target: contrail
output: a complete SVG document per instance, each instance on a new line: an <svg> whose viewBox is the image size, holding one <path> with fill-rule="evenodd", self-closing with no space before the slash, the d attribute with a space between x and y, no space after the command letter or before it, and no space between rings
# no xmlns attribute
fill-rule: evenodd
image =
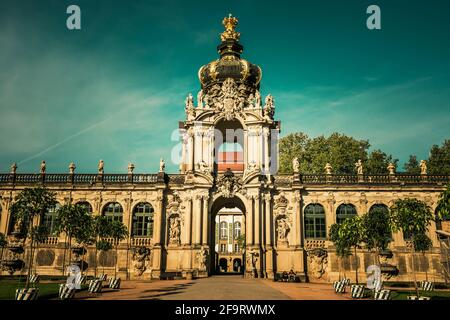
<svg viewBox="0 0 450 320"><path fill-rule="evenodd" d="M54 149L68 141L81 135L95 128L110 119L116 116L125 111L124 108L116 113L111 115L108 117L70 136L54 144L39 152L34 155L27 158L23 160L18 163L19 165L25 163L42 155ZM152 95L159 96L166 93L172 90L168 88L158 92ZM141 105L137 103L133 106L129 106L127 110L141 106ZM150 105L161 103L158 101L153 101ZM146 100L144 98L144 103Z"/></svg>
<svg viewBox="0 0 450 320"><path fill-rule="evenodd" d="M105 122L111 118L112 117L108 117L76 133L52 145L40 152L23 160L18 163L19 165L25 163L42 155L49 151L54 149L68 141L85 133L91 130Z"/></svg>

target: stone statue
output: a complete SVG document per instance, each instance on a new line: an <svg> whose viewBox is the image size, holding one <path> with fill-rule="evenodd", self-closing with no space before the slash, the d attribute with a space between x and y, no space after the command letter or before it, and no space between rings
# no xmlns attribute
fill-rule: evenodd
<svg viewBox="0 0 450 320"><path fill-rule="evenodd" d="M391 161L387 167L388 170L390 175L395 175L396 166L395 166Z"/></svg>
<svg viewBox="0 0 450 320"><path fill-rule="evenodd" d="M169 243L178 245L180 242L180 227L181 229L180 221L179 217L172 217L170 220L169 240Z"/></svg>
<svg viewBox="0 0 450 320"><path fill-rule="evenodd" d="M266 98L265 101L265 105L263 109L264 117L268 119L273 119L274 113L274 100L272 96L272 95L269 94Z"/></svg>
<svg viewBox="0 0 450 320"><path fill-rule="evenodd" d="M296 157L295 157L292 162L293 172L297 174L298 173L300 172L300 168L299 159Z"/></svg>
<svg viewBox="0 0 450 320"><path fill-rule="evenodd" d="M40 168L40 172L41 174L45 174L46 172L46 162L43 160L41 163Z"/></svg>
<svg viewBox="0 0 450 320"><path fill-rule="evenodd" d="M16 174L17 168L17 164L15 163L14 162L11 166L11 174Z"/></svg>
<svg viewBox="0 0 450 320"><path fill-rule="evenodd" d="M98 166L98 172L100 175L104 173L104 161L102 160L100 160Z"/></svg>
<svg viewBox="0 0 450 320"><path fill-rule="evenodd" d="M204 108L210 108L210 98L208 94L205 94L203 97Z"/></svg>
<svg viewBox="0 0 450 320"><path fill-rule="evenodd" d="M287 236L290 229L289 225L284 218L282 218L278 220L277 227L277 232L278 240L281 242L286 242L287 240Z"/></svg>
<svg viewBox="0 0 450 320"><path fill-rule="evenodd" d="M252 94L254 93L251 93L248 98L248 107L250 108L254 108L255 106L256 100L254 95Z"/></svg>
<svg viewBox="0 0 450 320"><path fill-rule="evenodd" d="M321 279L325 273L327 268L328 260L328 256L327 251L321 248L315 248L317 249L308 250L307 252L308 264L308 268L309 270L308 275L317 279Z"/></svg>
<svg viewBox="0 0 450 320"><path fill-rule="evenodd" d="M209 167L204 160L201 160L198 164L198 168L200 172L206 172L204 173L210 172L210 168Z"/></svg>
<svg viewBox="0 0 450 320"><path fill-rule="evenodd" d="M362 175L363 173L363 167L361 159L360 158L357 162L356 164L355 162L355 167L358 175Z"/></svg>
<svg viewBox="0 0 450 320"><path fill-rule="evenodd" d="M159 172L164 172L165 170L165 160L164 162L163 158L160 159Z"/></svg>
<svg viewBox="0 0 450 320"><path fill-rule="evenodd" d="M196 114L195 115L195 110L193 98L192 94L190 93L186 99L185 104L185 110L188 120L191 120L195 118Z"/></svg>
<svg viewBox="0 0 450 320"><path fill-rule="evenodd" d="M75 172L76 167L74 163L75 162L71 162L69 166L69 172L70 174L74 174Z"/></svg>
<svg viewBox="0 0 450 320"><path fill-rule="evenodd" d="M202 246L201 250L197 252L197 260L199 265L199 269L202 270L206 270L207 267L207 263L209 254L208 249Z"/></svg>
<svg viewBox="0 0 450 320"><path fill-rule="evenodd" d="M325 171L327 175L331 175L332 173L332 168L331 164L327 163L325 166Z"/></svg>
<svg viewBox="0 0 450 320"><path fill-rule="evenodd" d="M258 252L252 251L250 252L248 252L246 256L246 260L247 268L251 269L252 270L251 273L253 278L255 278L257 277L257 273L258 257L259 256Z"/></svg>
<svg viewBox="0 0 450 320"><path fill-rule="evenodd" d="M252 172L255 171L259 170L257 163L254 161L250 161L252 162L248 163L248 170Z"/></svg>
<svg viewBox="0 0 450 320"><path fill-rule="evenodd" d="M427 175L427 161L423 160L422 159L420 163L421 175Z"/></svg>
<svg viewBox="0 0 450 320"><path fill-rule="evenodd" d="M129 163L128 168L128 174L131 174L129 175L133 174L134 168L135 170L135 165L133 163Z"/></svg>
<svg viewBox="0 0 450 320"><path fill-rule="evenodd" d="M197 95L197 103L199 108L203 108L203 90L200 90Z"/></svg>
<svg viewBox="0 0 450 320"><path fill-rule="evenodd" d="M255 94L255 106L253 106L257 109L259 109L261 106L261 95L258 89L257 91L256 89Z"/></svg>
<svg viewBox="0 0 450 320"><path fill-rule="evenodd" d="M145 272L146 268L146 261L150 261L150 253L151 253L150 249L149 249L145 247L141 247L137 248L134 248L132 258L134 262L135 274L138 276L140 276Z"/></svg>

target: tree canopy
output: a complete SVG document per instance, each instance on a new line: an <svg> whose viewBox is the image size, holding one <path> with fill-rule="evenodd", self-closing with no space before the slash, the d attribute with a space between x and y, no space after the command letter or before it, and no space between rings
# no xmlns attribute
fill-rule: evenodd
<svg viewBox="0 0 450 320"><path fill-rule="evenodd" d="M387 166L389 162L397 162L398 160L380 150L375 150L370 153L368 151L370 145L368 140L358 140L352 137L338 133L333 133L329 137L321 136L314 138L309 138L305 133L297 132L280 139L280 173L288 173L292 172L292 161L296 156L299 160L300 166L300 172L307 173L323 173L326 163L330 163L333 168L333 172L339 174L355 174L355 164L360 158L363 162L367 173L387 173Z"/></svg>
<svg viewBox="0 0 450 320"><path fill-rule="evenodd" d="M398 164L398 159L393 158L393 156L378 149L369 152L370 145L368 140L359 140L344 134L337 133L333 133L328 137L322 136L311 138L303 132L296 132L288 135L280 139L279 148L280 152L279 173L292 173L292 162L294 158L299 158L300 170L301 173L314 173L319 174L324 173L324 168L326 163L330 163L333 168L333 173L340 174L356 174L355 163L361 158L365 174L388 174L387 166L390 163ZM450 140L445 140L441 146L435 145L432 146L429 154L429 159L422 159L428 161L428 174L450 174ZM420 174L420 166L419 161L416 155L410 155L409 160L404 164L403 168L406 173L415 174Z"/></svg>

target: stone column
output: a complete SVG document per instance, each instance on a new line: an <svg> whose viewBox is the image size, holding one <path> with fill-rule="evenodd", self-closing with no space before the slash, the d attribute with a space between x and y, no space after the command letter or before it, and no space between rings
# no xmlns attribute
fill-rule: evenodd
<svg viewBox="0 0 450 320"><path fill-rule="evenodd" d="M243 149L244 153L244 169L245 171L248 167L248 161L249 163L248 156L249 149L248 138L248 130L245 130L244 133L244 145Z"/></svg>
<svg viewBox="0 0 450 320"><path fill-rule="evenodd" d="M266 248L265 263L266 278L273 278L273 251L272 224L271 201L271 197L270 193L264 196L265 208L265 244Z"/></svg>
<svg viewBox="0 0 450 320"><path fill-rule="evenodd" d="M303 219L301 209L301 196L300 191L295 191L294 194L293 198L294 202L294 211L293 222L295 227L294 228L294 236L293 238L295 247L296 246L301 246L302 234L303 236L302 223Z"/></svg>
<svg viewBox="0 0 450 320"><path fill-rule="evenodd" d="M163 190L159 191L156 200L156 209L154 232L154 244L156 245L160 245L162 244L161 239L163 225L163 218L164 212L163 213L164 203Z"/></svg>
<svg viewBox="0 0 450 320"><path fill-rule="evenodd" d="M265 127L263 130L264 144L263 142L264 150L264 170L267 175L269 172L269 137L270 133L269 128Z"/></svg>
<svg viewBox="0 0 450 320"><path fill-rule="evenodd" d="M209 241L208 240L208 222L209 218L208 201L208 195L204 195L206 196L203 196L203 209L202 215L203 220L202 223L202 244L204 245L208 245Z"/></svg>
<svg viewBox="0 0 450 320"><path fill-rule="evenodd" d="M202 201L202 196L200 195L196 195L195 198L195 202L193 215L194 219L194 244L196 245L200 245L201 243L201 233L202 235L201 225L202 219L201 221Z"/></svg>
<svg viewBox="0 0 450 320"><path fill-rule="evenodd" d="M192 196L190 195L186 197L186 215L185 226L184 239L183 244L188 245L192 244L191 243L192 227Z"/></svg>
<svg viewBox="0 0 450 320"><path fill-rule="evenodd" d="M191 133L190 131L188 140L189 150L189 157L188 170L191 171L194 169L194 137L192 131Z"/></svg>
<svg viewBox="0 0 450 320"><path fill-rule="evenodd" d="M247 206L245 207L249 208L247 212L246 213L246 222L245 220L246 226L246 245L249 246L253 245L253 200L252 196L248 196L247 199Z"/></svg>
<svg viewBox="0 0 450 320"><path fill-rule="evenodd" d="M187 155L186 149L187 147L186 134L183 134L182 139L182 154L181 169L181 173L185 173L187 165L187 161L188 162L186 157Z"/></svg>
<svg viewBox="0 0 450 320"><path fill-rule="evenodd" d="M261 243L261 222L260 201L260 197L261 196L257 195L253 197L255 201L254 214L255 219L254 223L254 227L255 237L254 243L259 246Z"/></svg>

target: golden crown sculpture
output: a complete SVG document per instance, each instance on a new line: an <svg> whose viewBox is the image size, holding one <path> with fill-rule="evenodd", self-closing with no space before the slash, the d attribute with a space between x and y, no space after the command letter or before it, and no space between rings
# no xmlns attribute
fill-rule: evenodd
<svg viewBox="0 0 450 320"><path fill-rule="evenodd" d="M229 16L224 18L222 24L223 24L225 28L225 33L224 31L221 35L221 39L222 41L231 40L239 41L240 37L240 33L236 32L235 28L238 23L238 19L234 17L233 18L231 13L230 12Z"/></svg>

